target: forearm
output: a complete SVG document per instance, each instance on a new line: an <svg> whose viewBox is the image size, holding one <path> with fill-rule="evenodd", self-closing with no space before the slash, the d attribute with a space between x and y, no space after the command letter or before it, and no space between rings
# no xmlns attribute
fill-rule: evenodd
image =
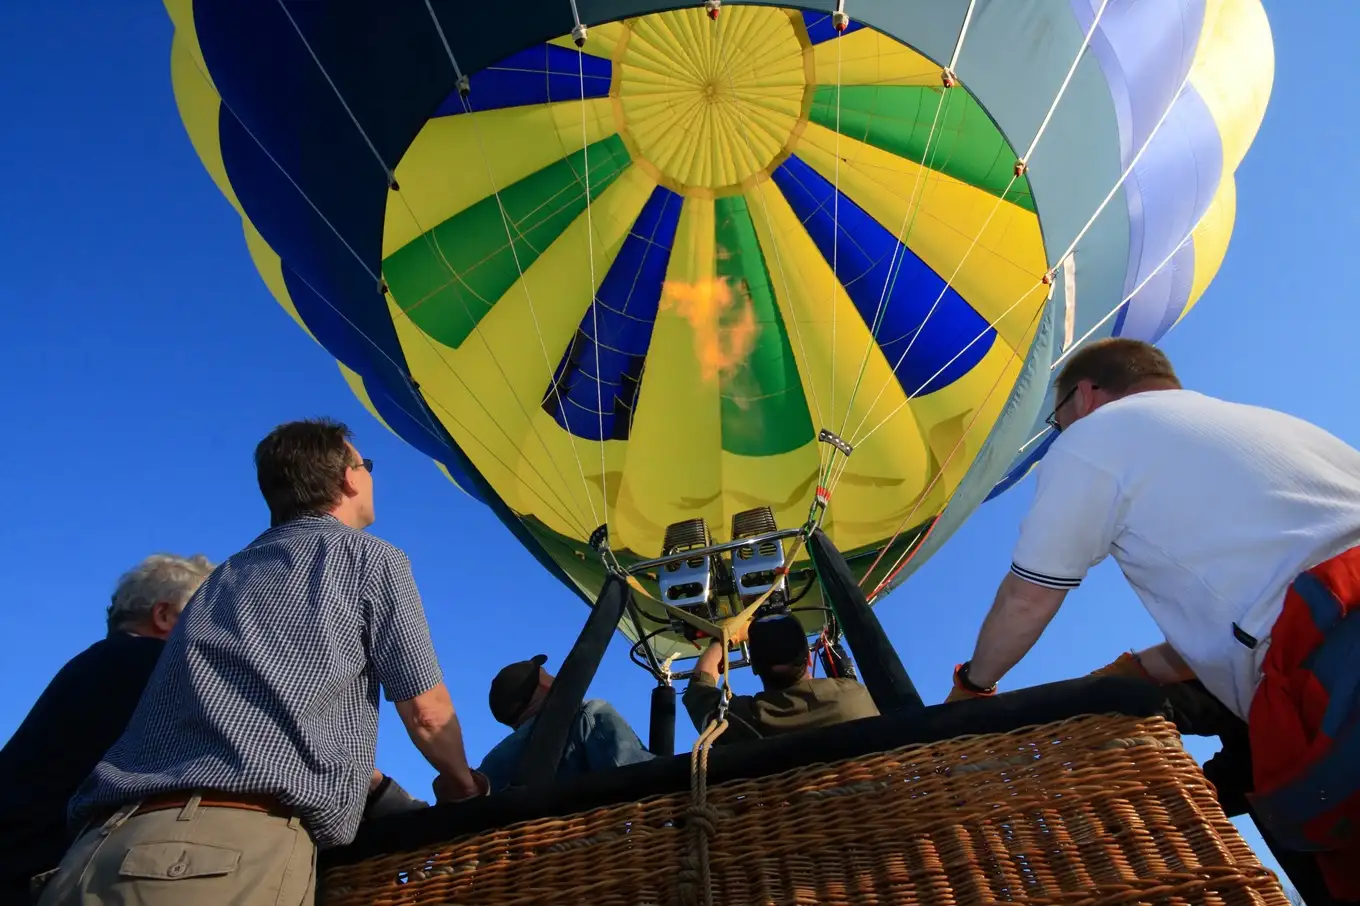
<svg viewBox="0 0 1360 906"><path fill-rule="evenodd" d="M441 684L433 689L411 700L396 703L397 710L413 743L430 764L443 775L462 780L471 780L471 771L467 761L461 726L445 687Z"/></svg>
<svg viewBox="0 0 1360 906"><path fill-rule="evenodd" d="M720 641L713 640L697 660L692 674L706 676L716 684L718 678L719 668L722 660L726 654Z"/></svg>
<svg viewBox="0 0 1360 906"><path fill-rule="evenodd" d="M1031 584L1009 573L1002 581L991 609L983 622L969 667L969 680L979 686L993 686L1029 652L1056 613L1066 592Z"/></svg>
<svg viewBox="0 0 1360 906"><path fill-rule="evenodd" d="M409 728L412 741L431 765L443 775L456 778L471 778L471 769L467 760L460 724L456 714L450 709L447 719L441 724L419 725L413 729Z"/></svg>
<svg viewBox="0 0 1360 906"><path fill-rule="evenodd" d="M721 654L721 647L715 644L703 653L695 667L687 687L682 697L682 704L696 729L702 731L720 702L721 693L717 686L717 659Z"/></svg>

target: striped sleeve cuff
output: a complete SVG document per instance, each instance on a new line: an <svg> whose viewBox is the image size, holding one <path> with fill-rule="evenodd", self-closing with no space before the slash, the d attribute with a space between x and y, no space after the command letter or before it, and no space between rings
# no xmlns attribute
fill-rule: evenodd
<svg viewBox="0 0 1360 906"><path fill-rule="evenodd" d="M1024 568L1013 562L1010 568L1011 572L1018 577L1033 584L1049 588L1063 590L1069 590L1077 588L1081 583L1080 577L1076 579L1056 577L1032 571Z"/></svg>

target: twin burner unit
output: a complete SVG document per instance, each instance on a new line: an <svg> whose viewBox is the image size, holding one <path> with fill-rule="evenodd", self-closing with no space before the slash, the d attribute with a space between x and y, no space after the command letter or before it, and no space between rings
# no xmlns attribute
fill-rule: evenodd
<svg viewBox="0 0 1360 906"><path fill-rule="evenodd" d="M718 618L717 603L723 597L752 601L779 583L786 563L784 539L798 535L800 530L779 531L770 507L759 507L736 514L732 517L730 542L714 544L705 520L698 518L672 524L666 530L657 574L662 598L669 605L693 611L696 615L712 620ZM788 589L786 585L771 594L761 615L785 609L788 603ZM676 621L676 628L692 636L693 630L681 621ZM693 552L693 557L676 558L687 552Z"/></svg>

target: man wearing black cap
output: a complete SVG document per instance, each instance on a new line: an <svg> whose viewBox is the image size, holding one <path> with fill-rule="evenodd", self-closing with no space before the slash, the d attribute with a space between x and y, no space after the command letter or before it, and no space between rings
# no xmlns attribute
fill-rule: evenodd
<svg viewBox="0 0 1360 906"><path fill-rule="evenodd" d="M803 629L793 616L779 615L752 622L746 635L752 672L760 679L765 690L754 695L734 695L729 706L729 726L717 743L737 742L789 733L874 716L879 713L867 689L855 680L844 678L808 678L809 647ZM714 640L699 658L682 701L697 729L701 731L709 724L722 696L717 686L719 665L725 654L720 641Z"/></svg>
<svg viewBox="0 0 1360 906"><path fill-rule="evenodd" d="M496 720L512 728L513 732L496 745L484 758L478 770L488 778L493 792L503 790L513 782L519 760L536 717L546 700L554 677L542 668L548 657L541 655L505 666L492 681L489 696L489 707ZM613 707L603 700L593 699L582 702L558 767L558 776L592 772L652 759L653 755L645 747L627 722Z"/></svg>

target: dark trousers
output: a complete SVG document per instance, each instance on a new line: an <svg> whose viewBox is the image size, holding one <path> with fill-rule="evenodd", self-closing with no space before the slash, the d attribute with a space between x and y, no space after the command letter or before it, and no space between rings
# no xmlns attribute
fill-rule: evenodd
<svg viewBox="0 0 1360 906"><path fill-rule="evenodd" d="M1248 814L1293 886L1307 906L1351 906L1356 901L1340 901L1331 896L1315 859L1311 854L1285 849L1254 814L1246 797L1254 788L1251 751L1246 723L1215 698L1197 680L1163 686L1172 708L1174 720L1182 735L1219 736L1223 748L1202 765L1203 772L1216 789L1221 807L1229 818Z"/></svg>

